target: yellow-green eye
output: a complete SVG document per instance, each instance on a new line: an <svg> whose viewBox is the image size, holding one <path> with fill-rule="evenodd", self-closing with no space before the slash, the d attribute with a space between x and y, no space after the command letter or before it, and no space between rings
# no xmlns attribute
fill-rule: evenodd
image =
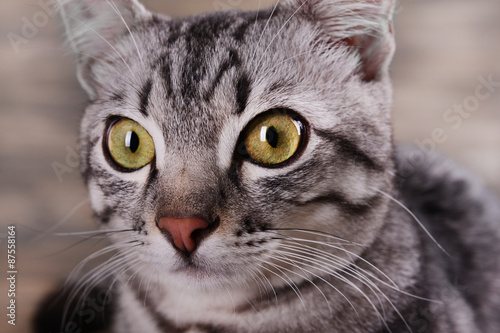
<svg viewBox="0 0 500 333"><path fill-rule="evenodd" d="M127 169L135 170L143 167L148 164L153 160L155 153L155 149L153 140L146 130L136 122L129 119L123 118L113 123L109 129L107 141L108 149L112 159L120 166Z"/></svg>
<svg viewBox="0 0 500 333"><path fill-rule="evenodd" d="M246 151L253 160L259 163L267 165L278 165L290 159L298 150L302 140L304 126L300 121L287 113L270 111L256 117L248 126L244 134L243 140Z"/></svg>

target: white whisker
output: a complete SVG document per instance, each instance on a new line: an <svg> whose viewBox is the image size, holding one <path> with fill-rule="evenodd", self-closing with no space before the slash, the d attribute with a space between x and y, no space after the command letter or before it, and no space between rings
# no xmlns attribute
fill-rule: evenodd
<svg viewBox="0 0 500 333"><path fill-rule="evenodd" d="M148 274L148 281L146 287L146 293L149 293L150 286L151 280L151 276L152 278L151 274ZM137 271L143 271L143 268L138 268ZM147 265L145 264L142 266L144 267ZM147 305L145 304L144 304L145 306Z"/></svg>
<svg viewBox="0 0 500 333"><path fill-rule="evenodd" d="M387 295L375 284L366 276L359 272L353 271L354 275L344 270L343 273L357 280L369 288L380 304L383 314L380 314L380 319L386 319L385 309L382 304L382 302L378 295L380 294L394 310L409 329L411 329L397 308ZM301 264L320 270L320 271L331 275L347 283L365 296L366 299L374 306L362 290L358 288L348 279L343 277L339 274L324 267L330 266L317 259L314 259L308 256L303 256L297 253L295 248L293 253L286 251L279 251L288 256L292 256L302 261ZM335 264L333 268L337 268ZM378 312L375 306L374 309ZM399 292L401 290L395 290Z"/></svg>
<svg viewBox="0 0 500 333"><path fill-rule="evenodd" d="M271 20L277 8L280 1L281 0L277 0L267 21L257 42L255 47L254 52L252 56L252 59L256 59L255 58L257 51L259 45ZM257 20L256 21L257 23Z"/></svg>
<svg viewBox="0 0 500 333"><path fill-rule="evenodd" d="M101 256L113 251L121 249L124 246L121 244L112 244L91 254L84 259L80 261L80 262L72 271L68 277L66 281L66 284L70 283L70 281L74 280L74 276L79 276L83 267L91 261Z"/></svg>
<svg viewBox="0 0 500 333"><path fill-rule="evenodd" d="M30 241L31 244L49 235L55 230L65 223L81 208L85 205L90 202L90 198L87 198L82 201L76 206L65 216L63 218L53 225L47 230L35 237Z"/></svg>
<svg viewBox="0 0 500 333"><path fill-rule="evenodd" d="M271 73L274 69L282 67L285 63L301 56L313 53L314 52L321 52L322 50L326 50L330 49L326 46L321 46L315 49L311 49L307 51L295 54L295 55L284 59L281 61L275 64L260 76L260 77L265 78L267 78Z"/></svg>
<svg viewBox="0 0 500 333"><path fill-rule="evenodd" d="M256 16L254 24L253 33L255 33L255 30L257 26L258 18L261 6L261 4L262 0L259 0L258 7L256 12Z"/></svg>
<svg viewBox="0 0 500 333"><path fill-rule="evenodd" d="M376 191L388 198L394 202L406 211L418 224L422 229L428 236L438 247L441 251L451 258L452 257L439 243L426 228L422 222L417 218L415 214L408 209L404 204L389 194L379 189L374 188Z"/></svg>
<svg viewBox="0 0 500 333"><path fill-rule="evenodd" d="M255 66L254 73L255 75L255 73L260 66L261 63L271 45L274 41L279 35L284 28L288 23L296 14L302 7L307 1L306 1L302 3L295 11L283 24L278 31L273 37L265 49L258 62L257 66Z"/></svg>
<svg viewBox="0 0 500 333"><path fill-rule="evenodd" d="M282 256L272 256L271 258L291 265L299 269L305 273L308 273L312 275L326 283L344 297L347 302L352 306L355 311L354 307L347 297L342 293L335 287L319 276L299 266L292 260L291 260L285 256L286 259L284 261ZM320 293L324 299L328 307L330 314L333 315L333 311L332 311L330 303L328 299L321 289L310 279L306 276L299 274L298 273L280 266L283 269L293 274L297 275L315 287ZM277 251L280 253L285 253L282 251Z"/></svg>
<svg viewBox="0 0 500 333"><path fill-rule="evenodd" d="M135 230L133 229L117 229L115 230L99 230L91 231L79 232L59 233L54 233L54 235L59 236L77 236L98 235L107 235L115 233L132 232Z"/></svg>
<svg viewBox="0 0 500 333"><path fill-rule="evenodd" d="M380 312L376 306L373 302L364 291L347 278L331 270L318 268L318 266L310 264L303 262L300 263L302 264L328 274L345 283L358 292L365 298L374 310L378 317L381 323L385 323L385 315L380 314ZM358 313L352 304L343 293L342 293L335 287L330 283L323 279L323 281L333 288L343 296L348 302L354 310L359 317ZM365 283L359 279L356 279L366 285L378 300L381 306L382 310L383 308L381 301L377 294L370 285ZM283 252L288 256L292 256L298 259L302 259L299 255L287 252ZM310 258L305 258L309 261L310 261ZM318 275L316 274L311 272L311 274ZM380 290L377 291L381 292Z"/></svg>
<svg viewBox="0 0 500 333"><path fill-rule="evenodd" d="M322 258L336 265L337 270L344 270L351 271L355 273L359 273L349 266L354 266L363 273L379 282L388 287L397 291L401 290L395 283L395 282L387 276L389 283L386 282L375 276L369 272L355 264L355 263L334 255L334 254L297 242L292 242L298 246L282 244L281 247L288 248L294 250L299 250L305 253L311 254L315 256L318 254L326 256Z"/></svg>
<svg viewBox="0 0 500 333"><path fill-rule="evenodd" d="M276 276L282 280L287 284L289 285L291 289L292 289L299 299L305 310L307 308L306 307L303 300L299 290L295 290L296 286L290 278L285 274L275 265L265 261L262 262L269 265L270 265L277 269L279 271L291 281L292 282L287 281L284 277L269 269L260 264L258 266Z"/></svg>
<svg viewBox="0 0 500 333"><path fill-rule="evenodd" d="M286 240L290 240L310 243L322 245L328 247L342 251L348 254L352 255L359 260L365 263L371 267L375 270L390 282L395 288L399 289L399 288L395 282L386 274L377 267L362 257L355 253L346 249L333 245L332 244L314 240L303 239L301 238L290 237L290 238ZM337 258L346 264L346 267L352 263L352 262L342 258Z"/></svg>
<svg viewBox="0 0 500 333"><path fill-rule="evenodd" d="M135 38L129 26L125 20L123 16L116 5L113 0L106 0L106 1L115 12L117 13L127 29L130 35L136 49L138 55L142 64L144 64L143 59L142 53L141 53Z"/></svg>
<svg viewBox="0 0 500 333"><path fill-rule="evenodd" d="M361 247L365 247L364 245L359 243L348 240L345 239L337 236L332 235L328 233L318 231L314 230L305 229L297 228L273 228L269 230L276 231L283 231L300 232L319 236L331 238L343 242L344 244L347 243L350 245L356 245Z"/></svg>
<svg viewBox="0 0 500 333"><path fill-rule="evenodd" d="M228 286L224 286L224 288L227 292L232 304L233 308L233 314L237 313L236 312L236 305L233 297L231 291L226 287Z"/></svg>
<svg viewBox="0 0 500 333"><path fill-rule="evenodd" d="M81 292L81 294L77 301L77 305L71 315L70 319L74 316L79 304L87 297L89 291L97 285L113 274L116 268L128 262L128 258L123 255L123 253L117 253L107 261L99 265L95 268L83 275L76 283L68 297L66 304L69 305L73 303L76 299L77 295ZM63 322L66 322L68 308L66 308L63 314Z"/></svg>
<svg viewBox="0 0 500 333"><path fill-rule="evenodd" d="M269 285L274 295L277 307L278 305L279 307L279 302L277 293L274 287L270 281L268 277L259 270L256 270L256 271Z"/></svg>

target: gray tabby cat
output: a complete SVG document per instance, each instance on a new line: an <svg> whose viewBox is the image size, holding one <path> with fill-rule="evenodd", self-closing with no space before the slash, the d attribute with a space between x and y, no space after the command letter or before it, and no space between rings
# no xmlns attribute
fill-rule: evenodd
<svg viewBox="0 0 500 333"><path fill-rule="evenodd" d="M118 286L114 332L465 332L500 332L500 208L494 197L479 185L479 181L445 159L408 148L394 148L391 137L391 86L388 69L394 50L392 24L393 0L279 0L274 8L253 12L228 11L175 20L149 11L135 0L63 0L61 10L70 43L78 58L78 78L91 99L81 125L81 168L90 192L93 210L118 252L93 279L112 276Z"/></svg>

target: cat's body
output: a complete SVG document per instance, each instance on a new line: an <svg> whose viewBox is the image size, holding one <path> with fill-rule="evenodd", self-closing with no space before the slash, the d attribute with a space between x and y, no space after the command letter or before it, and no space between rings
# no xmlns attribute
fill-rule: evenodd
<svg viewBox="0 0 500 333"><path fill-rule="evenodd" d="M92 100L82 122L82 170L90 190L93 209L105 230L127 230L109 234L120 254L105 268L118 279L118 298L114 323L115 332L493 332L499 328L500 289L499 272L500 211L496 202L471 178L445 160L416 151L393 149L390 120L391 88L387 70L394 50L391 22L392 1L289 1L260 13L224 12L176 21L150 13L133 0L109 1L69 1L62 7L71 44L79 53L79 78Z"/></svg>

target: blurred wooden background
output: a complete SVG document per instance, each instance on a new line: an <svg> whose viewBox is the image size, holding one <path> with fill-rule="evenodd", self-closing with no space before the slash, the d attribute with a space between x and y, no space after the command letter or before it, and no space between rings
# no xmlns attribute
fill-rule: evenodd
<svg viewBox="0 0 500 333"><path fill-rule="evenodd" d="M30 332L30 316L42 296L64 278L79 261L103 245L92 240L66 250L79 239L46 235L53 232L52 227L61 221L58 232L92 230L93 226L86 192L76 166L69 152L77 149L78 122L86 100L75 79L73 60L63 48L60 36L60 25L56 17L51 17L16 54L7 37L10 32L21 34L24 18L31 21L41 10L37 0L12 0L0 2L0 236L4 237L9 224L17 225L18 245L17 326L13 327L6 324L7 286L4 277L6 270L6 243L4 238L0 243L0 331L5 332ZM399 0L395 19L398 49L392 68L395 92L394 117L395 139L400 142L428 142L436 128L443 130L447 139L435 146L481 176L490 187L500 192L500 87L496 87L489 97L481 102L458 127L452 128L443 117L448 108L472 101L480 77L500 82L500 0ZM221 5L243 9L257 9L259 1L241 0L201 1L144 0L149 8L175 16L181 16L213 10ZM65 173L60 181L52 168L55 161L73 171ZM265 0L260 6L270 6L275 1Z"/></svg>

